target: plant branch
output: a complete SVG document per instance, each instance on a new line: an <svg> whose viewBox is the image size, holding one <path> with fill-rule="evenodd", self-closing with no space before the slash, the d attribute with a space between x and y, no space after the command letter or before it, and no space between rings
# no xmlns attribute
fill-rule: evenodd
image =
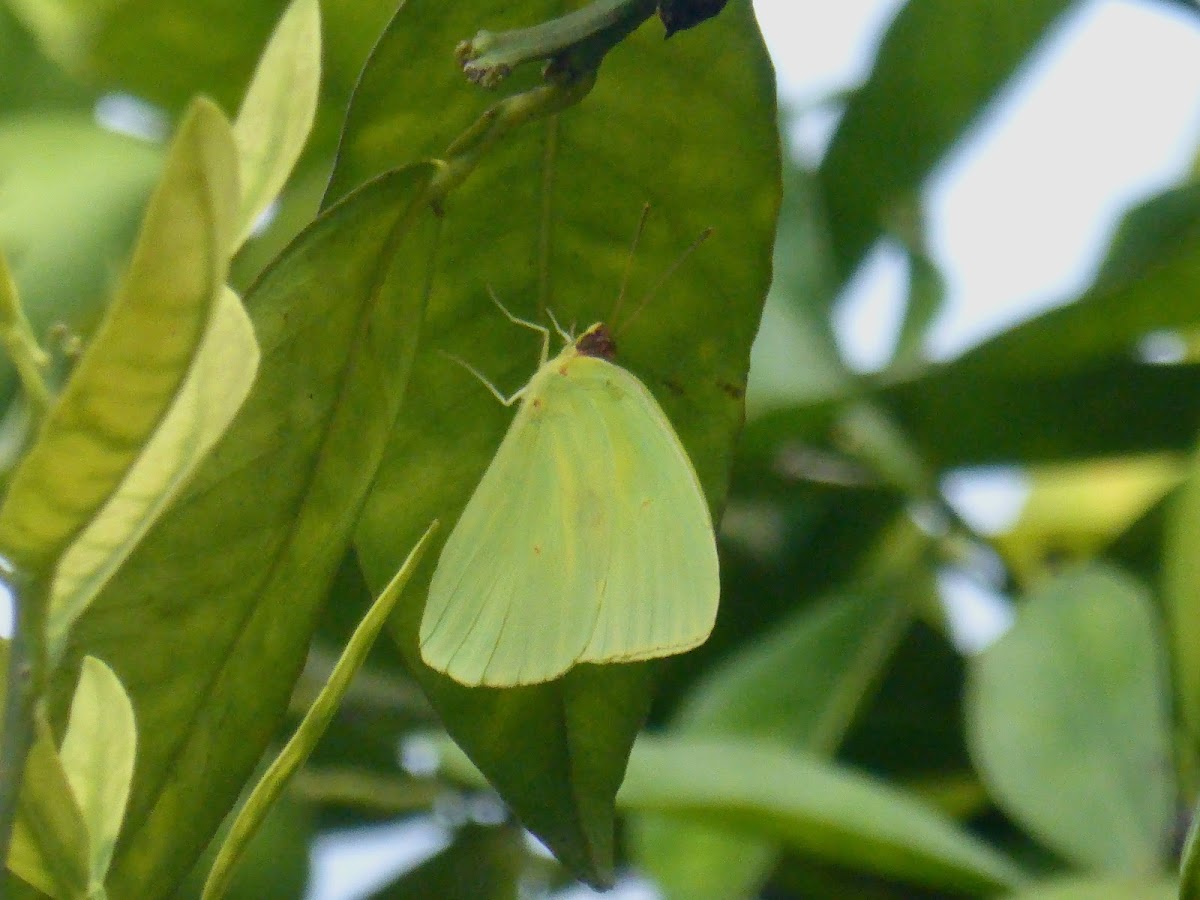
<svg viewBox="0 0 1200 900"><path fill-rule="evenodd" d="M0 340L13 363L27 396L34 426L40 422L53 400L53 396L44 378L43 371L49 360L49 356L39 344L19 300L15 284L4 256L0 252Z"/></svg>
<svg viewBox="0 0 1200 900"><path fill-rule="evenodd" d="M542 85L500 101L487 110L446 149L441 172L434 179L429 190L431 200L436 204L468 177L492 146L514 129L536 119L555 114L579 102L594 86L596 74L594 69L577 77Z"/></svg>
<svg viewBox="0 0 1200 900"><path fill-rule="evenodd" d="M8 660L2 728L0 736L0 860L7 860L26 759L34 737L34 714L45 684L44 603L33 593L39 589L38 583L19 579L10 564L4 562L3 580L9 590L13 615L13 635L8 648ZM0 896L9 896L5 889L9 875L5 867L0 882Z"/></svg>
<svg viewBox="0 0 1200 900"><path fill-rule="evenodd" d="M468 79L487 88L496 87L517 65L542 59L549 63L545 73L547 80L572 79L597 69L606 54L656 11L658 0L595 0L590 5L539 25L501 32L479 31L473 39L459 43L455 54Z"/></svg>

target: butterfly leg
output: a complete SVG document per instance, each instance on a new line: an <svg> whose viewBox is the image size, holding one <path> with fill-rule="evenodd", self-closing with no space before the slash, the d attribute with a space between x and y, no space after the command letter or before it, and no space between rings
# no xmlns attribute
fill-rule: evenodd
<svg viewBox="0 0 1200 900"><path fill-rule="evenodd" d="M508 407L514 404L524 393L524 387L507 396L502 392L476 368L462 358L444 351L439 351L444 356L461 366L471 374L485 387L491 392L502 405Z"/></svg>

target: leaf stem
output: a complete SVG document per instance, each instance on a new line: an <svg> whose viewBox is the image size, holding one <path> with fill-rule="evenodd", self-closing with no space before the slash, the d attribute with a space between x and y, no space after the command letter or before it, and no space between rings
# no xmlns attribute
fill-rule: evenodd
<svg viewBox="0 0 1200 900"><path fill-rule="evenodd" d="M446 149L442 168L434 178L429 189L431 199L437 203L468 177L492 146L514 129L532 120L555 114L579 102L591 90L597 76L594 69L571 79L540 85L520 94L509 97L493 105L487 110Z"/></svg>
<svg viewBox="0 0 1200 900"><path fill-rule="evenodd" d="M44 686L44 604L33 593L38 585L16 577L16 570L6 561L1 560L3 581L8 588L13 614L13 635L8 648L8 661L3 716L0 737L0 861L7 860L25 763L34 738L34 713ZM0 866L0 896L8 896L7 885L10 875L6 866Z"/></svg>
<svg viewBox="0 0 1200 900"><path fill-rule="evenodd" d="M28 399L34 425L40 422L53 401L53 396L43 376L43 371L49 361L49 356L39 344L20 302L15 284L5 257L0 252L0 340L13 363Z"/></svg>
<svg viewBox="0 0 1200 900"><path fill-rule="evenodd" d="M474 38L460 43L456 49L457 58L469 80L488 88L495 87L518 65L535 60L548 60L546 78L574 77L597 68L605 55L655 12L658 0L595 0L591 4L560 17L534 26L501 32L479 31Z"/></svg>

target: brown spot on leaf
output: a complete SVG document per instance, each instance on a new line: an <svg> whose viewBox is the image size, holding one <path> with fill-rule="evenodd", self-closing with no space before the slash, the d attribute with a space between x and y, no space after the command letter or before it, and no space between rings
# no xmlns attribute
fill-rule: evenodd
<svg viewBox="0 0 1200 900"><path fill-rule="evenodd" d="M718 382L717 385L721 390L731 398L735 400L740 400L744 397L745 391L743 386L734 384L729 382Z"/></svg>
<svg viewBox="0 0 1200 900"><path fill-rule="evenodd" d="M662 384L673 394L677 396L682 396L685 394L685 390L682 384L672 378L662 378Z"/></svg>

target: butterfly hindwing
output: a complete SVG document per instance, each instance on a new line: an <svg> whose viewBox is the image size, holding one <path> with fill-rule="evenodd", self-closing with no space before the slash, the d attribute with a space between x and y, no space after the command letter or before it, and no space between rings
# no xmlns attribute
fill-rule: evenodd
<svg viewBox="0 0 1200 900"><path fill-rule="evenodd" d="M688 457L660 407L640 381L626 370L602 360L585 359L586 371L580 373L579 382L596 382L579 393L591 401L589 432L613 464L608 489L612 529L607 563L600 591L599 617L580 661L600 662L631 661L667 655L695 647L710 634L717 608L719 584L716 548L706 502Z"/></svg>

